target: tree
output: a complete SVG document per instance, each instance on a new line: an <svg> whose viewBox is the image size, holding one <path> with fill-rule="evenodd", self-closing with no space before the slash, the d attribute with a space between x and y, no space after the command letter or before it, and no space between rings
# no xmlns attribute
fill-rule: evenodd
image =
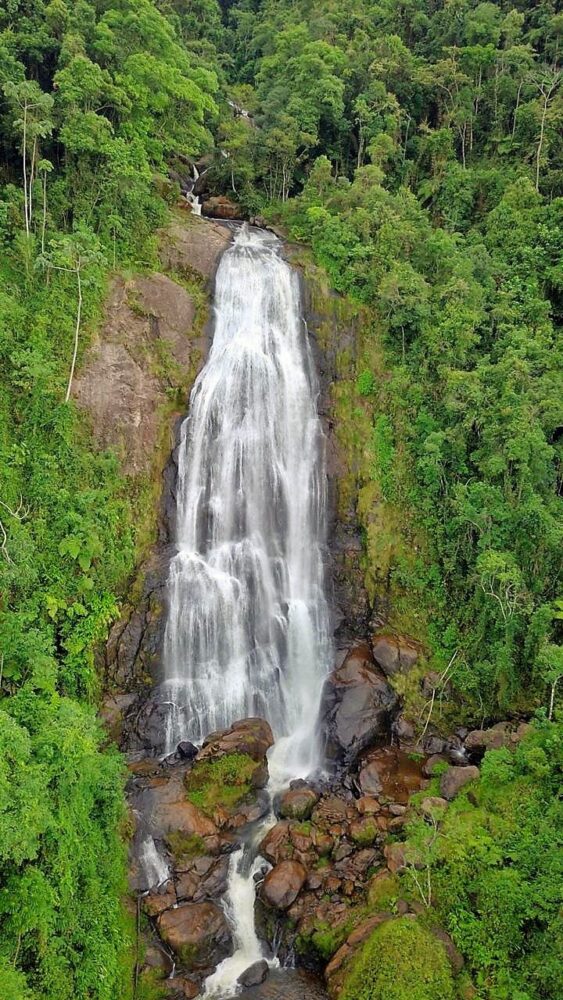
<svg viewBox="0 0 563 1000"><path fill-rule="evenodd" d="M35 81L25 80L19 82L10 81L4 84L3 90L17 116L13 121L14 129L21 134L22 166L22 177L24 193L24 214L26 234L29 238L32 221L32 190L37 168L39 139L50 135L53 129L53 122L51 117L54 101L51 95L43 92Z"/></svg>

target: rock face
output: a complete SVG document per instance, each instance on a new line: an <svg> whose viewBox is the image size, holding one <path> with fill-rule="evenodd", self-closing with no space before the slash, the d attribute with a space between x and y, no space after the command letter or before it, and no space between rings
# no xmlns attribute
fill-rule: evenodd
<svg viewBox="0 0 563 1000"><path fill-rule="evenodd" d="M457 766L452 766L441 776L440 787L441 796L446 800L451 801L465 785L479 778L479 768L475 766L469 766L465 767Z"/></svg>
<svg viewBox="0 0 563 1000"><path fill-rule="evenodd" d="M322 716L327 737L327 755L333 759L343 758L348 762L352 762L365 747L389 739L392 720L399 709L399 699L375 664L368 645L359 645L349 652L342 665L330 675L326 682L323 694Z"/></svg>
<svg viewBox="0 0 563 1000"><path fill-rule="evenodd" d="M381 635L374 638L372 642L373 659L388 677L392 677L399 673L406 673L414 667L418 660L421 652L420 644L406 637L397 635Z"/></svg>
<svg viewBox="0 0 563 1000"><path fill-rule="evenodd" d="M115 281L107 304L105 324L92 346L74 383L73 392L77 405L89 414L95 443L101 449L111 448L117 452L123 472L131 477L149 471L159 442L160 424L159 412L166 404L169 382L156 374L157 359L163 354L168 357L171 371L176 365L176 382L187 388L190 370L196 370L204 344L191 336L196 312L194 301L184 288L162 273L130 280L120 278Z"/></svg>
<svg viewBox="0 0 563 1000"><path fill-rule="evenodd" d="M247 755L257 762L263 761L268 750L274 742L271 728L267 721L259 718L251 718L236 722L228 729L210 734L204 741L202 749L197 756L197 761L218 759L229 754L238 753Z"/></svg>
<svg viewBox="0 0 563 1000"><path fill-rule="evenodd" d="M307 875L305 867L297 861L288 860L281 862L272 869L265 878L261 891L262 899L270 906L281 911L287 910L295 901L305 883Z"/></svg>
<svg viewBox="0 0 563 1000"><path fill-rule="evenodd" d="M160 255L163 265L173 271L188 274L195 274L204 280L209 287L215 273L221 255L231 241L232 233L229 228L200 217L192 217L188 219L175 222L162 233L162 244Z"/></svg>
<svg viewBox="0 0 563 1000"><path fill-rule="evenodd" d="M172 949L179 958L182 965L188 971L205 969L215 966L232 952L232 945L230 932L223 910L214 903L183 903L175 909L167 910L159 917L158 924L159 931L163 939Z"/></svg>

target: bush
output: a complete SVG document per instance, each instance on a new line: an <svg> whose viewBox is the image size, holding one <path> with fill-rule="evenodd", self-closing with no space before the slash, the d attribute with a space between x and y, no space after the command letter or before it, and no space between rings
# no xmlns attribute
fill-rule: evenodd
<svg viewBox="0 0 563 1000"><path fill-rule="evenodd" d="M454 994L452 974L443 945L415 921L403 918L384 923L372 934L355 960L345 982L341 1000L453 1000Z"/></svg>

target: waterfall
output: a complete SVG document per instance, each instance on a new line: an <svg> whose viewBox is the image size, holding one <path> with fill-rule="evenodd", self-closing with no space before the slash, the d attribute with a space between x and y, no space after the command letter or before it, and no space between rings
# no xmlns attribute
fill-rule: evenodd
<svg viewBox="0 0 563 1000"><path fill-rule="evenodd" d="M314 732L323 678L329 666L331 643L323 564L326 505L324 441L316 408L317 384L301 308L298 277L280 255L281 242L269 234L243 227L220 263L216 281L214 338L209 358L192 391L189 414L182 427L178 463L177 551L169 573L169 612L164 642L165 679L161 698L168 706L166 745L171 752L182 738L198 743L209 733L246 717L259 716L269 720L277 742L270 765L278 779L308 774L318 764L318 747Z"/></svg>
<svg viewBox="0 0 563 1000"><path fill-rule="evenodd" d="M171 563L168 583L169 611L164 643L165 676L160 695L167 710L166 748L170 753L183 738L198 743L209 733L252 715L268 719L276 741L269 755L270 792L312 772L321 763L317 722L322 685L331 661L330 621L324 586L323 554L326 514L326 477L323 436L316 408L318 387L301 306L298 277L280 255L281 243L270 234L244 226L222 258L216 278L214 338L209 358L192 391L188 417L182 426L178 463L177 552ZM253 853L249 849L239 852L232 861L226 909L234 929L236 954L221 965L205 990L209 997L217 987L230 996L238 973L262 955L253 920L254 884Z"/></svg>

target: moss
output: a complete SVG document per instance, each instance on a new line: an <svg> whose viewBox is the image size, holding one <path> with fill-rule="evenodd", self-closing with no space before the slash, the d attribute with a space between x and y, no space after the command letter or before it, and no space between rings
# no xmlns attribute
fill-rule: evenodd
<svg viewBox="0 0 563 1000"><path fill-rule="evenodd" d="M193 858L207 854L207 850L203 839L197 835L191 835L183 833L179 831L173 831L167 835L166 840L172 852L176 857Z"/></svg>
<svg viewBox="0 0 563 1000"><path fill-rule="evenodd" d="M400 886L399 879L390 873L383 877L379 877L373 880L368 889L368 901L370 908L380 911L387 911L393 909L395 903L400 893Z"/></svg>
<svg viewBox="0 0 563 1000"><path fill-rule="evenodd" d="M352 963L344 983L341 1000L453 1000L455 995L452 974L443 944L417 922L406 918L401 918L384 923L374 931Z"/></svg>
<svg viewBox="0 0 563 1000"><path fill-rule="evenodd" d="M312 826L311 821L301 821L292 823L291 829L297 833L304 836L308 836L311 834Z"/></svg>
<svg viewBox="0 0 563 1000"><path fill-rule="evenodd" d="M164 1000L165 997L169 996L169 992L163 979L163 974L161 970L155 969L146 969L140 975L136 985L135 1000Z"/></svg>
<svg viewBox="0 0 563 1000"><path fill-rule="evenodd" d="M352 833L352 838L357 845L365 847L371 845L376 839L378 835L378 828L375 822L371 820L365 822Z"/></svg>
<svg viewBox="0 0 563 1000"><path fill-rule="evenodd" d="M207 813L212 813L217 806L222 806L228 809L235 807L250 793L252 786L251 779L257 767L256 762L246 754L232 753L215 760L197 762L192 770L186 777L187 797L196 807Z"/></svg>

